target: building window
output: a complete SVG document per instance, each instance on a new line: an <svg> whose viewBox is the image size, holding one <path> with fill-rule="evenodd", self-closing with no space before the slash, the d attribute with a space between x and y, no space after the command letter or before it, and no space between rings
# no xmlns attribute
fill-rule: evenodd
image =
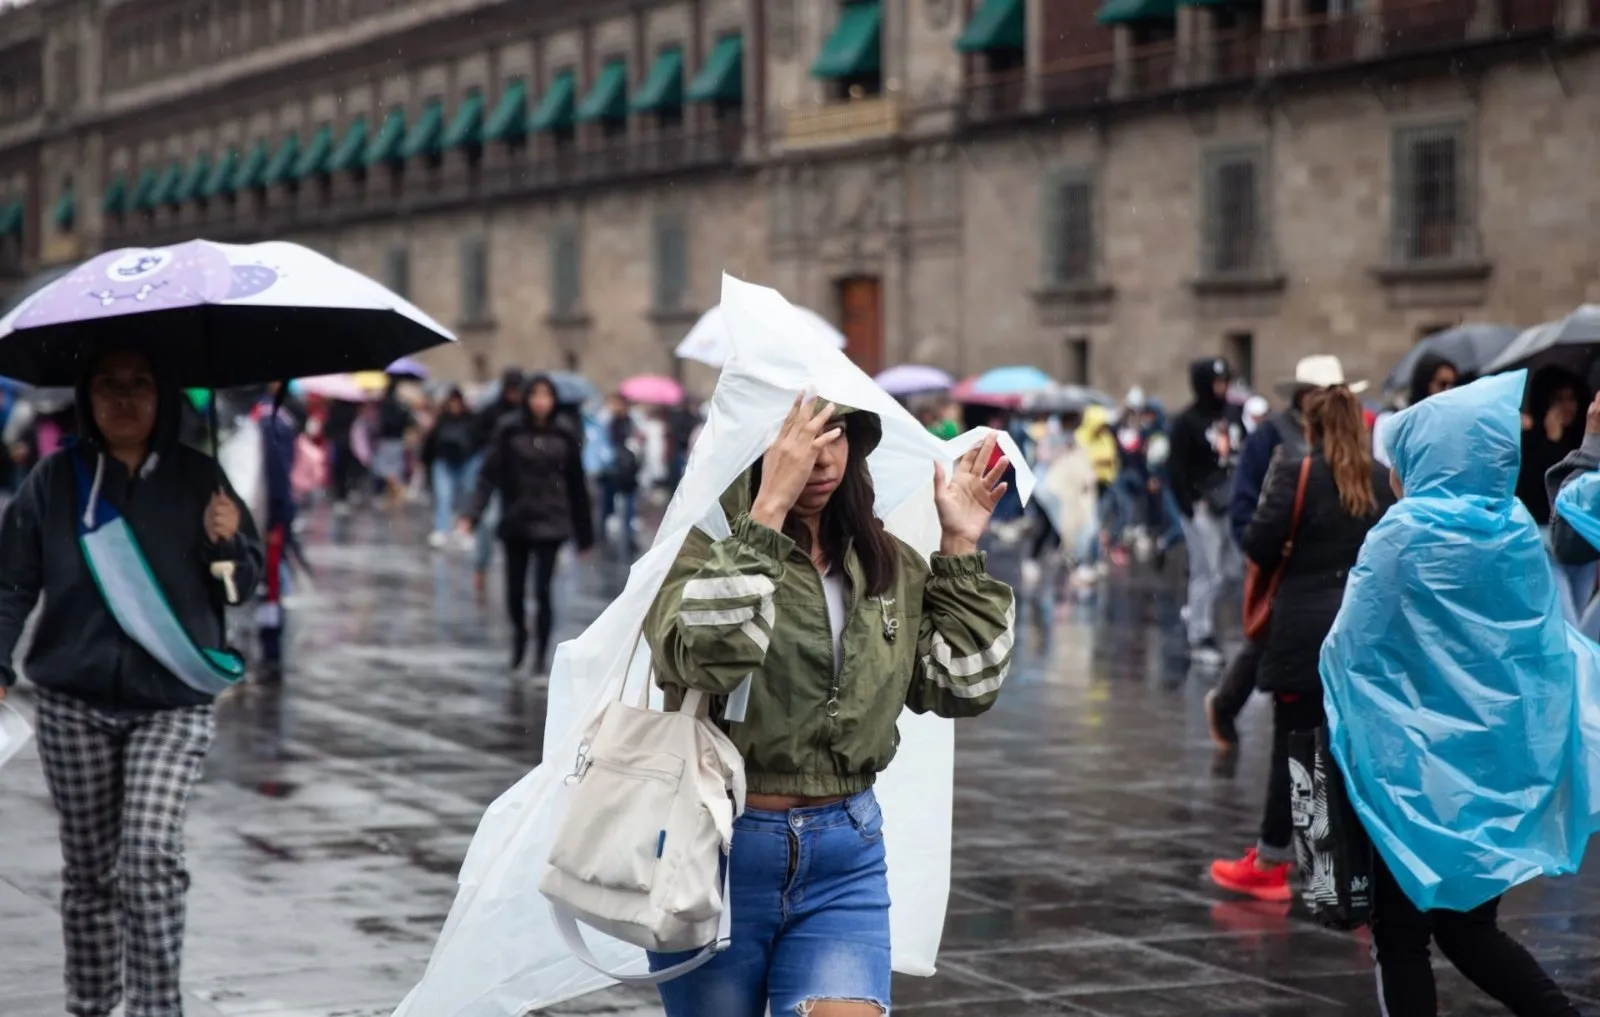
<svg viewBox="0 0 1600 1017"><path fill-rule="evenodd" d="M1395 137L1392 248L1397 261L1422 262L1463 258L1471 254L1471 204L1464 126L1456 124L1399 130Z"/></svg>
<svg viewBox="0 0 1600 1017"><path fill-rule="evenodd" d="M1089 338L1080 336L1067 339L1067 352L1066 379L1069 383L1084 386L1090 385L1091 357L1091 344Z"/></svg>
<svg viewBox="0 0 1600 1017"><path fill-rule="evenodd" d="M1203 224L1202 276L1258 273L1266 269L1265 225L1260 192L1262 154L1256 149L1213 153L1205 160L1203 186L1204 201Z"/></svg>
<svg viewBox="0 0 1600 1017"><path fill-rule="evenodd" d="M1249 332L1234 332L1226 335L1224 342L1224 355L1233 370L1236 377L1248 386L1252 386L1254 377L1254 343L1253 334Z"/></svg>
<svg viewBox="0 0 1600 1017"><path fill-rule="evenodd" d="M1044 182L1042 226L1045 234L1043 240L1045 285L1060 286L1092 281L1096 273L1096 238L1093 183L1089 173L1074 170L1051 173Z"/></svg>
<svg viewBox="0 0 1600 1017"><path fill-rule="evenodd" d="M552 318L576 318L580 313L582 297L581 284L581 247L578 227L567 223L552 230L550 236L550 305Z"/></svg>
<svg viewBox="0 0 1600 1017"><path fill-rule="evenodd" d="M385 265L385 278L387 287L397 295L409 299L410 292L409 251L404 247L393 247L386 252Z"/></svg>
<svg viewBox="0 0 1600 1017"><path fill-rule="evenodd" d="M688 237L685 217L678 213L659 213L654 220L653 267L653 310L663 313L682 310L688 287Z"/></svg>
<svg viewBox="0 0 1600 1017"><path fill-rule="evenodd" d="M481 237L464 238L461 244L460 261L461 274L460 287L460 312L462 325L480 325L490 321L488 274L489 270L487 241Z"/></svg>

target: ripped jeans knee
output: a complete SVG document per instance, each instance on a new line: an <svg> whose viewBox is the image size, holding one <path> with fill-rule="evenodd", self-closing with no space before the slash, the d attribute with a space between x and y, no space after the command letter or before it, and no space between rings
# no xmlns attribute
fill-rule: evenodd
<svg viewBox="0 0 1600 1017"><path fill-rule="evenodd" d="M814 998L803 1000L797 1004L795 1010L797 1017L887 1017L888 1011L881 1002L871 999L846 999Z"/></svg>

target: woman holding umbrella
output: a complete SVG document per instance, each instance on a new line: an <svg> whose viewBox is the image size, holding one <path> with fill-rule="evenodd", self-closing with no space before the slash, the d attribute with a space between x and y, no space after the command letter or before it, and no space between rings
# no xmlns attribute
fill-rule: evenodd
<svg viewBox="0 0 1600 1017"><path fill-rule="evenodd" d="M242 661L224 649L223 611L229 589L250 591L261 577L263 553L256 528L214 459L177 441L181 394L146 355L126 347L100 351L78 389L81 441L42 460L6 513L0 537L0 696L17 678L9 663L29 614L43 595L43 607L27 658L27 674L38 689L38 746L60 824L64 869L62 912L66 951L67 1011L81 1017L107 1016L126 993L128 1017L167 1017L182 1013L179 978L188 878L184 863L183 824L186 806L214 732L213 697L243 674Z"/></svg>

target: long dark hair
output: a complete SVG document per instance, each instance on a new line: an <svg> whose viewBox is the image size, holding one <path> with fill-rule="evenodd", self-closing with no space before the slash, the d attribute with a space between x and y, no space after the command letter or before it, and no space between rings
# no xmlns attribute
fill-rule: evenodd
<svg viewBox="0 0 1600 1017"><path fill-rule="evenodd" d="M867 596L881 596L892 588L897 577L898 547L874 512L875 495L866 460L870 444L879 437L878 423L866 413L858 411L843 416L845 433L850 449L842 478L820 517L819 538L830 568L842 567L847 544L852 541L863 572ZM792 513L785 520L782 532L809 554L811 550L810 531ZM758 459L751 476L751 496L761 488L761 463Z"/></svg>

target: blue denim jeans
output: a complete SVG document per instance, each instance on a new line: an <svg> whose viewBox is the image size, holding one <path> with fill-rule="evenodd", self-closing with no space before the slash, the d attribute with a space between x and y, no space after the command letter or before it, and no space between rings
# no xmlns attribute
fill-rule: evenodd
<svg viewBox="0 0 1600 1017"><path fill-rule="evenodd" d="M704 966L659 986L667 1017L762 1017L769 1012L775 1017L803 1013L809 1000L869 1001L888 1012L891 988L889 903L881 811L871 789L831 805L778 812L749 809L736 821L731 860L732 945ZM652 970L688 959L690 954L650 954Z"/></svg>
<svg viewBox="0 0 1600 1017"><path fill-rule="evenodd" d="M462 500L469 495L475 482L477 460L471 460L458 464L453 464L440 460L434 460L431 470L433 490L434 532L447 534L453 531Z"/></svg>

